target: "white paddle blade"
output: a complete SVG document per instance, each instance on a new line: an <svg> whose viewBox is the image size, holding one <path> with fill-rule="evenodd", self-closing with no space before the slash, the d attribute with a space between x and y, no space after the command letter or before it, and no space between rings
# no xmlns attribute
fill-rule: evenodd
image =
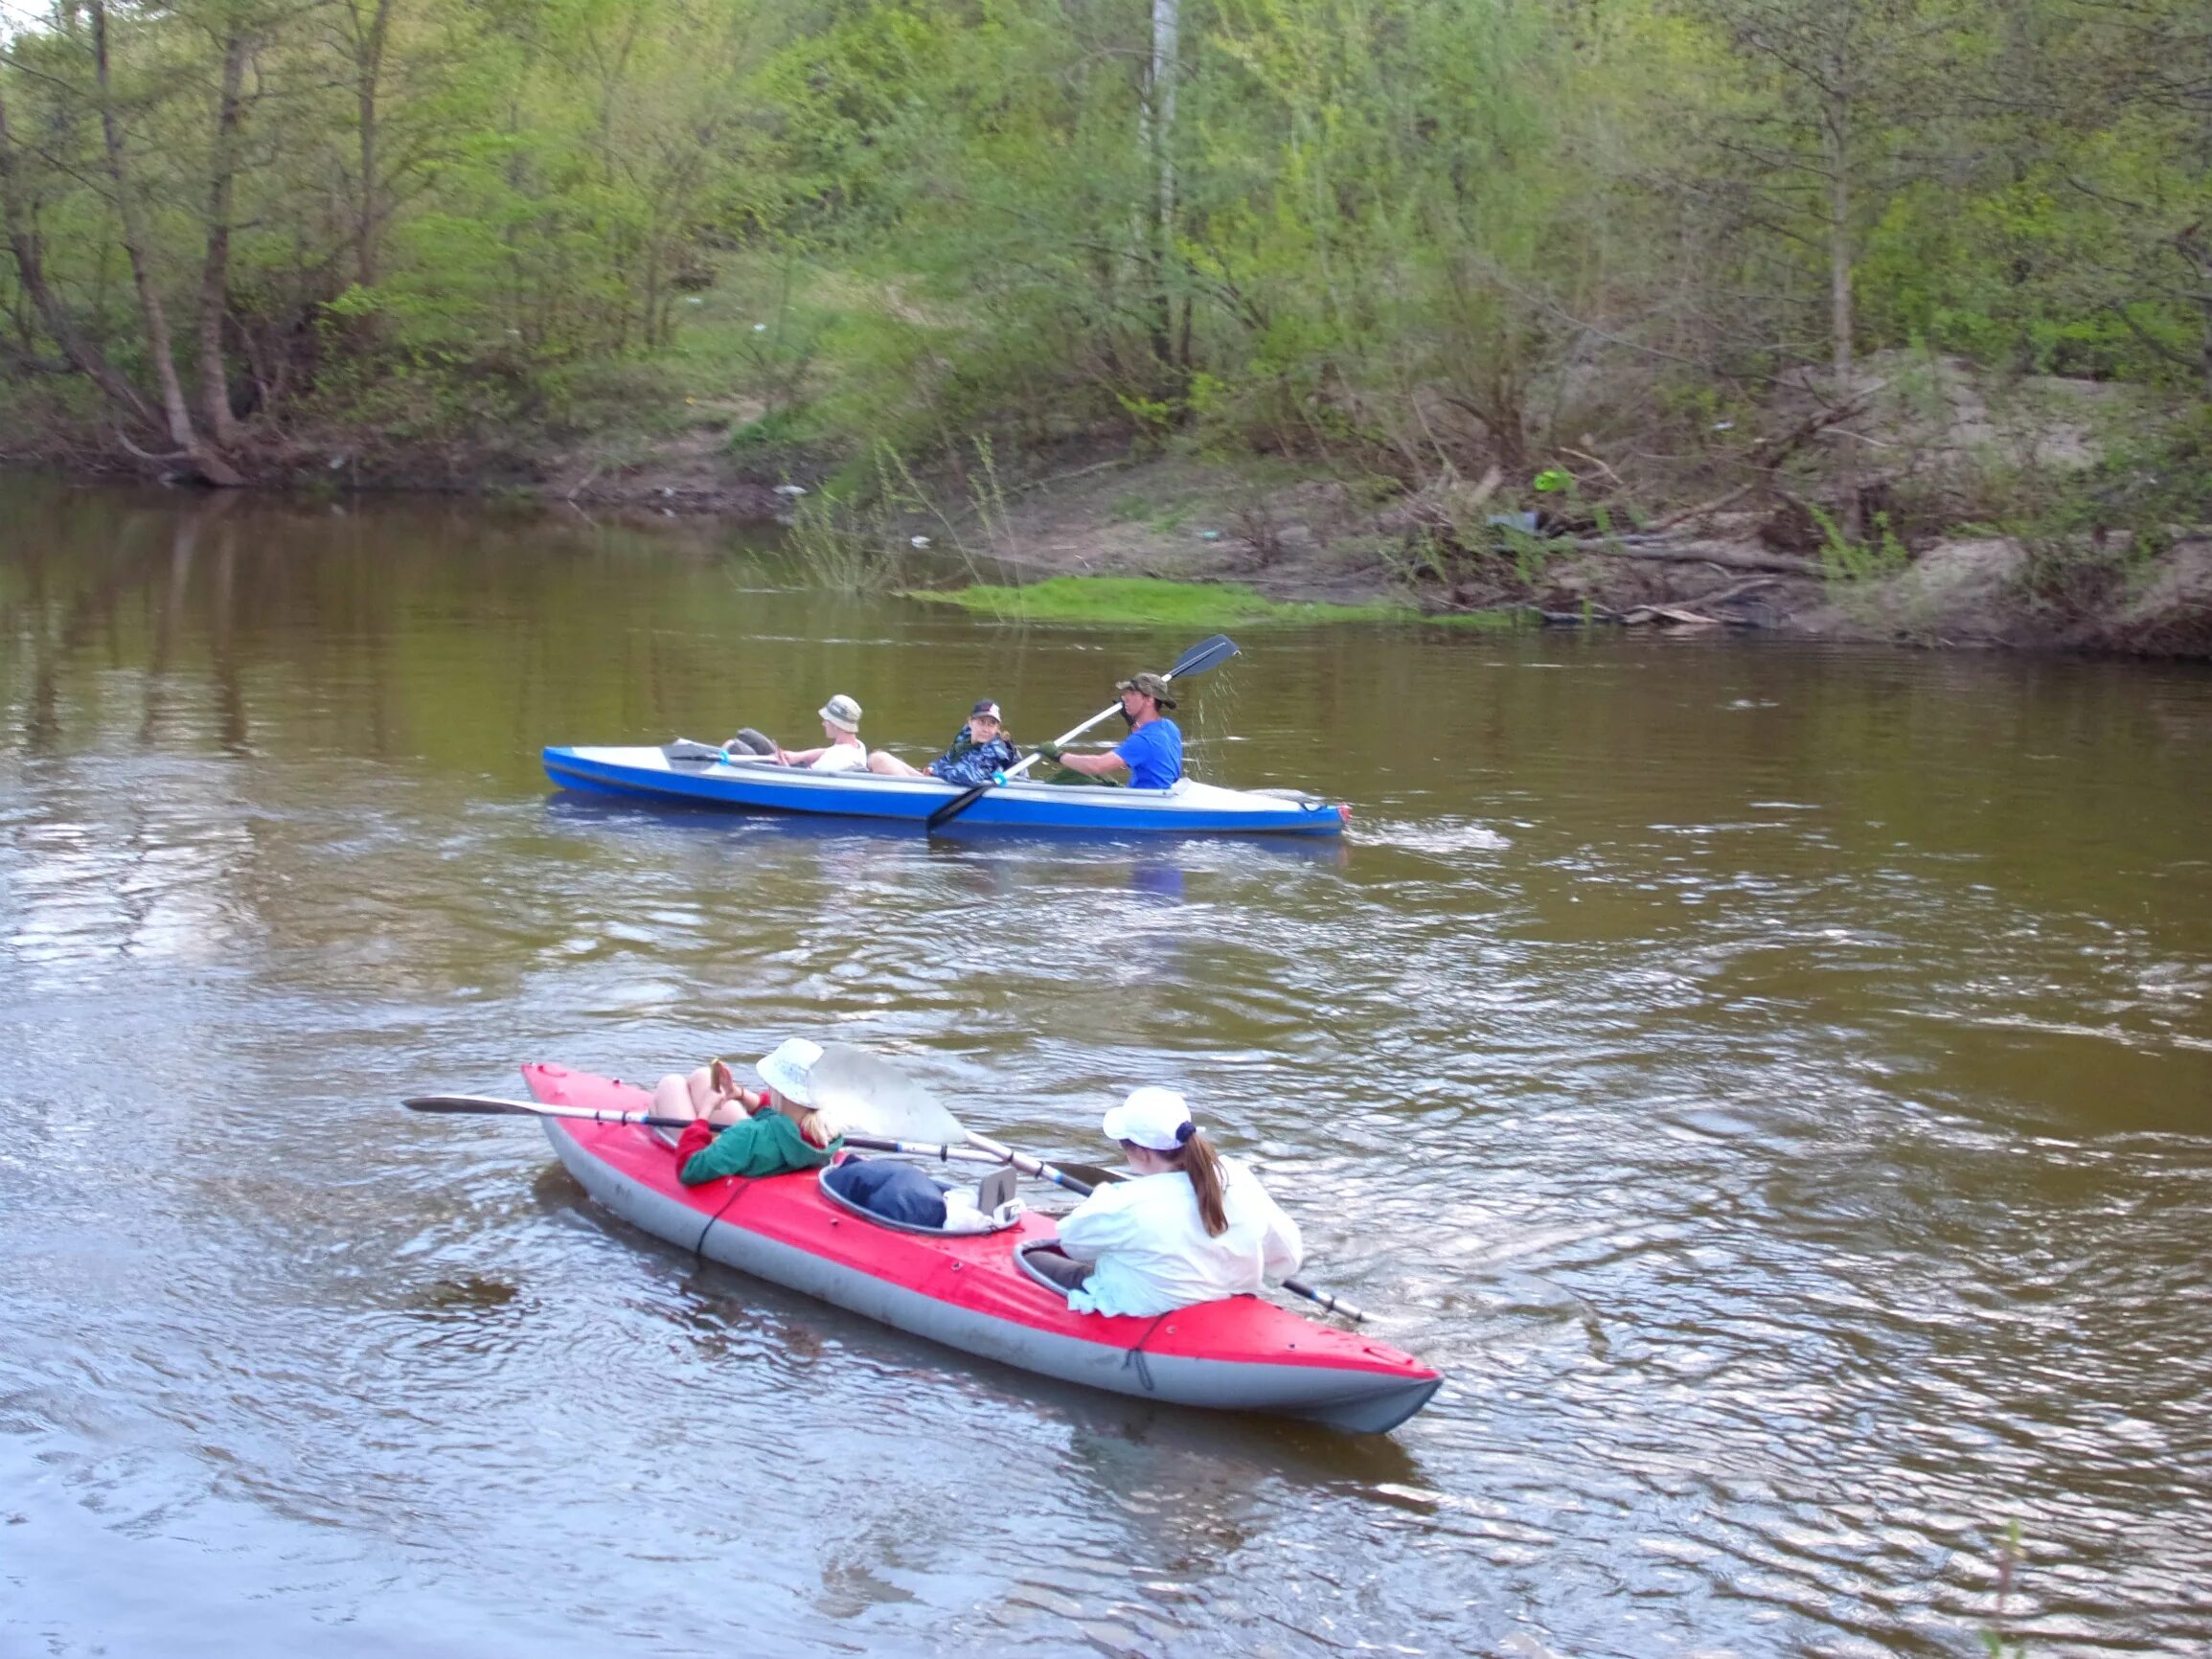
<svg viewBox="0 0 2212 1659"><path fill-rule="evenodd" d="M965 1131L956 1118L935 1099L928 1089L882 1057L850 1044L830 1044L809 1073L809 1090L815 1104L827 1110L847 1130L875 1137L957 1146L965 1140Z"/></svg>

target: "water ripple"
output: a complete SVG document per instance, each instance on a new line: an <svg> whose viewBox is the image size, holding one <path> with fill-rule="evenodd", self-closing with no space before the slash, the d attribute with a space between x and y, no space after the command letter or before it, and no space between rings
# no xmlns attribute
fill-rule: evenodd
<svg viewBox="0 0 2212 1659"><path fill-rule="evenodd" d="M1891 656L1285 634L1256 660L1211 764L1355 798L1346 844L1304 847L924 838L550 798L531 762L536 740L800 721L833 681L895 731L932 731L981 684L1025 716L1139 648L729 580L713 555L434 519L425 558L283 518L226 556L295 612L217 606L211 536L178 565L168 506L144 512L20 605L0 690L0 1648L454 1653L767 1650L1502 1654L1962 1653L1997 1628L2038 1652L2196 1652L2212 1623L2212 1346L2201 1218L2212 1200L2212 863L2201 855L2212 703L2201 678ZM1172 1082L1299 1216L1314 1279L1374 1309L1376 1330L1449 1372L1437 1403L1386 1443L1157 1409L967 1361L641 1239L589 1203L526 1124L408 1117L393 1102L428 1086L512 1093L517 1062L545 1057L639 1079L797 1032L865 1041L902 1057L972 1121L1054 1156L1100 1160L1099 1111L1133 1082ZM2100 733L2064 769L2026 755L2021 729ZM671 618L711 612L748 643L735 657ZM2016 1520L2025 1551L1999 1610L1998 1564ZM95 659L82 618L121 629Z"/></svg>

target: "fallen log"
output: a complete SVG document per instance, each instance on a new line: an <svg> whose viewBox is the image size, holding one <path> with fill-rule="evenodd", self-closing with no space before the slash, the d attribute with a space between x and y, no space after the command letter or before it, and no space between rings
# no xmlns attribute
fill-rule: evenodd
<svg viewBox="0 0 2212 1659"><path fill-rule="evenodd" d="M1822 567L1815 561L1786 555L1745 552L1693 543L1678 546L1629 545L1614 538L1578 539L1567 543L1562 551L1656 562L1711 564L1724 570L1816 578L1823 575Z"/></svg>

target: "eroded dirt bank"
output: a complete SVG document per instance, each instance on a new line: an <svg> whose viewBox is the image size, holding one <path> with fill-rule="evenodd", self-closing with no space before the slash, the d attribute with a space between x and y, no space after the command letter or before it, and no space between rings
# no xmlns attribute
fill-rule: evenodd
<svg viewBox="0 0 2212 1659"><path fill-rule="evenodd" d="M1488 551L1447 558L1423 556L1416 501L1360 507L1340 484L1311 480L1260 488L1177 462L1100 465L1016 491L983 551L1029 575L1150 576L1176 580L1246 582L1270 598L1345 602L1395 598L1437 615L1496 609L1559 625L1763 629L1804 638L1893 642L1914 646L2085 650L2212 658L2212 535L2179 533L2158 553L2136 557L2124 543L2058 557L2003 535L1957 536L1859 562L1773 547L1767 514L1721 511L1653 534L1499 538Z"/></svg>

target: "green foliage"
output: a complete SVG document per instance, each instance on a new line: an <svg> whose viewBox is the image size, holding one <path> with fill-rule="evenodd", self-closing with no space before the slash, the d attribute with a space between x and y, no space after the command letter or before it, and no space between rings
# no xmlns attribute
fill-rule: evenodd
<svg viewBox="0 0 2212 1659"><path fill-rule="evenodd" d="M804 420L796 411L776 409L734 430L730 436L730 447L736 451L775 452L794 445L808 436Z"/></svg>
<svg viewBox="0 0 2212 1659"><path fill-rule="evenodd" d="M2007 1616L2008 1604L2018 1568L2024 1557L2023 1536L2019 1522L2016 1519L2008 1523L1997 1552L1997 1585L1995 1613L2000 1625ZM2026 1659L2028 1649L2024 1638L2007 1639L2000 1628L1984 1628L1980 1635L1987 1659Z"/></svg>
<svg viewBox="0 0 2212 1659"><path fill-rule="evenodd" d="M2151 560L2169 550L2178 530L2212 521L2212 406L2201 405L2182 418L2111 435L2104 460L2087 468L2064 474L2046 468L2025 467L2006 478L1996 528L2018 542L2025 554L2019 581L2023 598L2061 622L2081 619L2106 605L2138 579Z"/></svg>
<svg viewBox="0 0 2212 1659"><path fill-rule="evenodd" d="M1824 580L1832 583L1861 583L1898 574L1910 562L1910 552L1895 533L1888 513L1877 511L1871 518L1872 535L1857 540L1845 534L1833 516L1816 505L1808 508L1822 536L1820 559Z"/></svg>
<svg viewBox="0 0 2212 1659"><path fill-rule="evenodd" d="M978 433L1033 445L1105 436L1225 454L1258 450L1400 491L1499 470L1572 498L1546 456L1605 453L1621 466L1586 519L1742 465L1764 410L1828 357L1837 259L1859 353L1916 343L2001 371L2128 379L2185 407L2212 398L2212 130L2201 118L2212 35L2201 3L2049 0L1221 0L1181 8L1172 122L1152 76L1149 0L989 0L963 8L887 0L772 7L760 0L363 0L350 8L242 13L228 0L110 9L126 192L109 179L80 5L11 35L0 70L12 149L6 214L45 261L43 300L20 262L0 257L8 383L52 373L65 324L150 403L155 367L118 209L142 209L146 256L189 382L221 156L213 100L224 42L251 21L217 334L232 401L274 428L368 427L414 441L695 424L703 403L740 421L734 445L778 455L801 439L845 457L853 484L900 495L874 444L966 491ZM1843 55L1848 108L1788 42ZM1514 545L1525 577L1544 555Z"/></svg>
<svg viewBox="0 0 2212 1659"><path fill-rule="evenodd" d="M1145 578L1058 577L1026 586L977 584L948 591L913 591L909 598L982 611L1010 620L1194 628L1355 621L1406 621L1417 616L1409 607L1380 603L1357 605L1274 602L1245 585L1184 583Z"/></svg>

